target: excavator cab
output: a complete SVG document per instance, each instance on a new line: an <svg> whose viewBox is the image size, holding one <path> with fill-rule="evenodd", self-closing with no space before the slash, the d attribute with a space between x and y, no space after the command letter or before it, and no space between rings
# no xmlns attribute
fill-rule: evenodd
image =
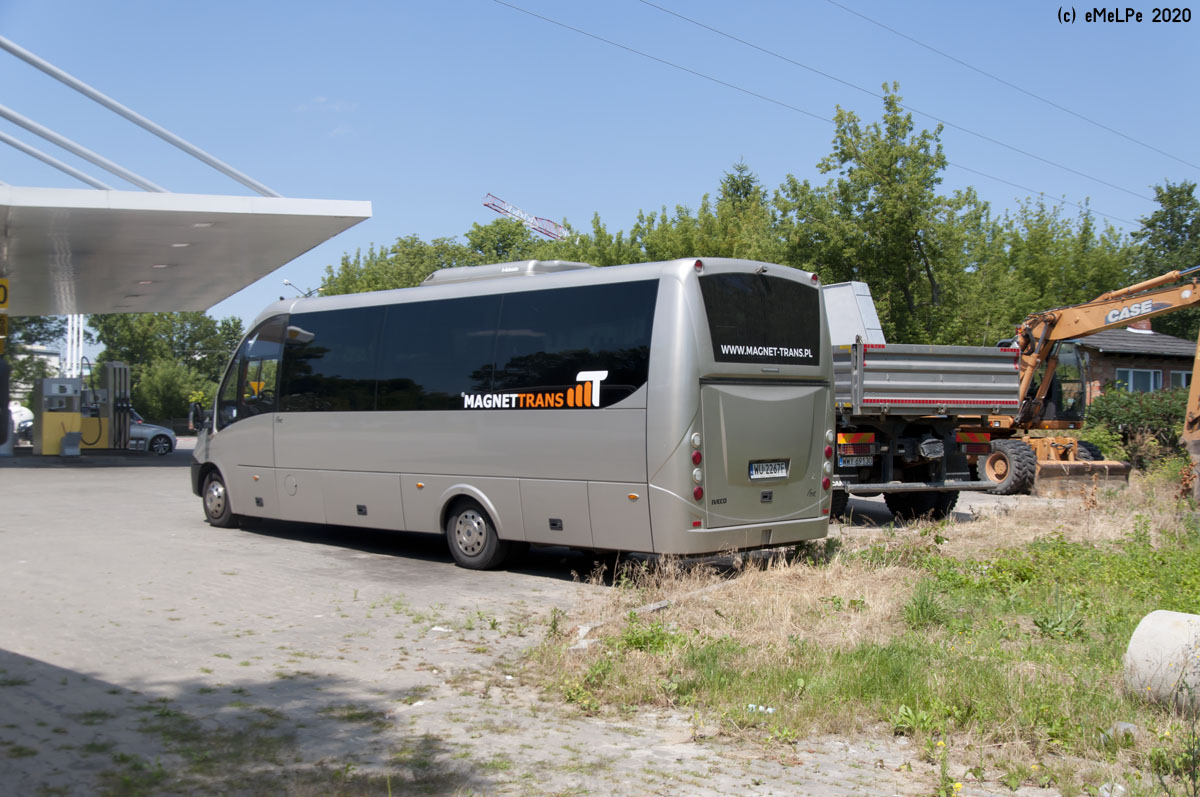
<svg viewBox="0 0 1200 797"><path fill-rule="evenodd" d="M1057 365L1048 391L1043 401L1041 420L1074 423L1082 422L1086 405L1085 394L1085 367L1079 352L1074 343L1064 342L1059 345L1057 355ZM1041 382L1047 366L1044 362L1039 368L1035 380L1035 385ZM1037 394L1036 386L1030 390L1033 395Z"/></svg>

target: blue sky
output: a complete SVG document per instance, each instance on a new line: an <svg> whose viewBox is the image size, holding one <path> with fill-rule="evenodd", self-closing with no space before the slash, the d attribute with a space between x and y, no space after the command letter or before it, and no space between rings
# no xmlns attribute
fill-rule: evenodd
<svg viewBox="0 0 1200 797"><path fill-rule="evenodd" d="M561 27L491 0L431 2L83 2L79 0L0 0L0 33L286 196L372 201L375 216L212 308L212 315L250 318L286 290L281 280L312 288L343 253L407 236L457 236L498 216L480 203L488 191L534 214L586 227L597 212L612 230L629 228L638 210L697 203L740 158L773 190L787 174L824 183L815 165L829 151L833 128L829 120L839 104L871 122L882 112L879 99L682 20L641 1L514 0L511 4L775 101L768 101ZM973 185L998 213L1036 192L1090 207L1127 231L1154 209L1152 184L1200 178L1200 170L1080 119L874 24L868 18L1183 161L1200 164L1196 58L1200 20L1178 24L1143 23L1085 24L1081 5L1076 25L1059 25L1056 5L1047 3L877 2L870 0L742 2L655 0L658 5L877 94L883 81L899 81L906 105L1046 159L1040 161L950 127L941 137L950 162L1022 186L1016 187L953 166L944 174L947 191ZM0 52L0 102L175 192L245 194L248 190L5 53ZM15 185L81 188L85 185L1 144L0 180ZM124 190L132 187L2 121L0 128ZM918 112L916 126L933 128L937 122Z"/></svg>

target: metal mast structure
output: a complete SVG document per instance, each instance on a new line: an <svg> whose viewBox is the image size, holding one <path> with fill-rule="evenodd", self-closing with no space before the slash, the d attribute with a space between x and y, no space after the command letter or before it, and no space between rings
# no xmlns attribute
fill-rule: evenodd
<svg viewBox="0 0 1200 797"><path fill-rule="evenodd" d="M566 230L563 226L546 218L536 217L505 201L489 193L483 199L483 205L499 213L522 221L528 228L553 240L558 240L565 236Z"/></svg>

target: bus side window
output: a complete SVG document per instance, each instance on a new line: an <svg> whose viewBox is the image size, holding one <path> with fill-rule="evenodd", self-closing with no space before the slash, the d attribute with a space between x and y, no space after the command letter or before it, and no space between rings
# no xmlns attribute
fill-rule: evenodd
<svg viewBox="0 0 1200 797"><path fill-rule="evenodd" d="M282 351L282 338L286 316L276 316L264 322L246 338L230 366L218 394L217 414L219 425L223 427L251 416L274 411L275 407L279 367Z"/></svg>

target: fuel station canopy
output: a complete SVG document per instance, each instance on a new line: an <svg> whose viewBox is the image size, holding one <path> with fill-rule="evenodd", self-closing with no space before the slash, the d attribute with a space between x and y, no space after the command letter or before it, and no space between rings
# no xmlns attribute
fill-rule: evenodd
<svg viewBox="0 0 1200 797"><path fill-rule="evenodd" d="M0 184L0 275L9 279L10 297L9 312L19 316L100 313L205 310L371 215L371 202L255 196L202 195L133 191L20 187Z"/></svg>

